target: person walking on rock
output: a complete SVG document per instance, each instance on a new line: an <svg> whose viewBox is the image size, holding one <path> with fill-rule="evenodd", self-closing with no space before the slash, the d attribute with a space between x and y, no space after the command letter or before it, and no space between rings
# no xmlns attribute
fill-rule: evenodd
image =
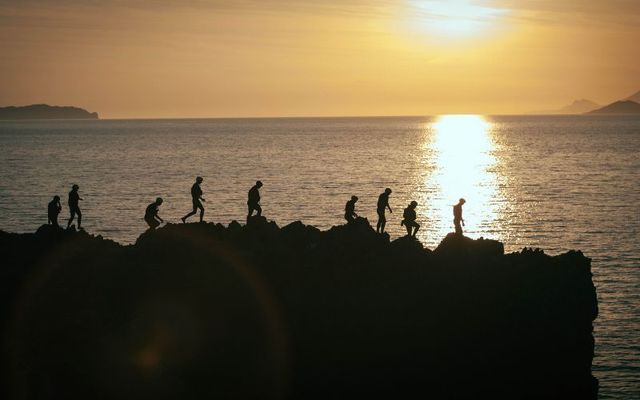
<svg viewBox="0 0 640 400"><path fill-rule="evenodd" d="M79 186L76 184L74 184L71 191L69 192L68 199L68 204L70 211L70 217L68 221L67 228L69 228L75 216L77 215L78 229L81 229L82 214L79 207L79 201L83 199L79 195L78 190L79 192Z"/></svg>
<svg viewBox="0 0 640 400"><path fill-rule="evenodd" d="M403 220L400 224L405 226L407 231L407 236L415 237L420 227L420 226L416 221L417 215L415 210L418 204L416 201L412 201L404 211L403 216Z"/></svg>
<svg viewBox="0 0 640 400"><path fill-rule="evenodd" d="M200 210L200 222L203 222L204 208L202 204L206 200L202 197L203 193L200 185L203 181L203 178L199 176L196 179L196 180L191 189L192 202L193 208L191 212L181 218L182 222L185 223L186 219L196 214L198 209Z"/></svg>
<svg viewBox="0 0 640 400"><path fill-rule="evenodd" d="M353 223L358 216L355 211L355 204L358 200L358 196L353 195L350 200L346 202L344 218L346 219L348 223Z"/></svg>
<svg viewBox="0 0 640 400"><path fill-rule="evenodd" d="M62 208L60 202L60 197L57 195L55 195L52 200L52 201L48 203L48 223L55 227L59 227L58 220L58 216Z"/></svg>
<svg viewBox="0 0 640 400"><path fill-rule="evenodd" d="M260 201L260 195L259 190L264 184L259 180L251 188L248 193L248 199L247 203L248 209L247 220L247 224L252 215L255 210L257 212L256 216L261 216L262 209L259 203Z"/></svg>
<svg viewBox="0 0 640 400"><path fill-rule="evenodd" d="M462 217L462 205L466 203L466 201L464 198L460 198L458 204L454 205L453 209L455 232L456 235L462 236L463 234L462 226L464 226L464 220Z"/></svg>
<svg viewBox="0 0 640 400"><path fill-rule="evenodd" d="M388 207L389 212L392 213L392 210L389 204L389 196L392 192L391 188L386 188L384 192L380 194L378 200L377 205L378 223L377 221L376 231L379 233L384 233L385 228L386 224L386 219L385 212Z"/></svg>
<svg viewBox="0 0 640 400"><path fill-rule="evenodd" d="M163 203L163 198L158 197L155 201L147 206L145 213L144 219L150 227L150 230L155 230L159 226L161 222L164 222L162 218L158 214L159 210L159 206Z"/></svg>

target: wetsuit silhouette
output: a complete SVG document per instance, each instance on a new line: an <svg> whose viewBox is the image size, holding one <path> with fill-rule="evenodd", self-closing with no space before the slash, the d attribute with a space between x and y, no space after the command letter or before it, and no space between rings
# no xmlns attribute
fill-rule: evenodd
<svg viewBox="0 0 640 400"><path fill-rule="evenodd" d="M411 236L415 237L418 230L419 230L420 226L416 221L417 217L415 209L418 203L414 201L409 204L409 205L404 211L403 216L403 220L400 224L405 226L407 231L407 236ZM414 227L413 232L411 231Z"/></svg>
<svg viewBox="0 0 640 400"><path fill-rule="evenodd" d="M73 185L72 189L69 193L68 200L68 204L70 211L70 219L69 217L67 228L69 228L75 216L77 215L78 225L78 229L81 229L82 214L79 207L79 200L84 200L78 195L79 185Z"/></svg>
<svg viewBox="0 0 640 400"><path fill-rule="evenodd" d="M192 202L193 208L191 212L181 218L182 222L185 223L187 218L196 214L198 209L200 210L200 222L203 222L204 208L201 202L206 200L202 196L203 193L201 189L200 184L203 180L203 178L197 176L196 180L191 189Z"/></svg>
<svg viewBox="0 0 640 400"><path fill-rule="evenodd" d="M145 211L144 219L149 226L152 231L159 226L161 222L163 222L162 218L158 214L159 210L159 206L161 205L163 201L161 198L157 198L154 202L148 205Z"/></svg>
<svg viewBox="0 0 640 400"><path fill-rule="evenodd" d="M48 223L56 227L59 227L58 220L58 216L62 208L60 202L60 196L54 196L52 201L48 203Z"/></svg>
<svg viewBox="0 0 640 400"><path fill-rule="evenodd" d="M383 193L379 195L377 205L378 223L377 221L376 231L380 233L384 233L385 228L386 224L386 219L385 212L387 207L392 214L392 210L389 204L389 196L392 191L388 187Z"/></svg>
<svg viewBox="0 0 640 400"><path fill-rule="evenodd" d="M263 185L261 181L257 181L255 185L251 187L248 193L248 199L247 204L248 208L247 221L248 222L252 215L254 210L257 211L257 216L261 216L262 209L259 203L260 201L260 195L259 190Z"/></svg>
<svg viewBox="0 0 640 400"><path fill-rule="evenodd" d="M454 205L453 208L454 221L455 231L456 235L463 235L463 232L461 224L464 225L464 220L462 217L462 205L466 202L464 199L460 199L458 204Z"/></svg>
<svg viewBox="0 0 640 400"><path fill-rule="evenodd" d="M355 212L355 203L357 202L358 198L357 196L352 196L350 200L346 202L344 218L346 219L348 223L353 223L357 217L357 215Z"/></svg>

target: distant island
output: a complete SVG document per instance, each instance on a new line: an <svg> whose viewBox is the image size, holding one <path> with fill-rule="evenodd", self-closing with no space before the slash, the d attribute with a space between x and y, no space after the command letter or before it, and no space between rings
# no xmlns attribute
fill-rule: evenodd
<svg viewBox="0 0 640 400"><path fill-rule="evenodd" d="M622 101L617 101L601 108L589 112L586 114L640 114L640 103L630 100L620 100Z"/></svg>
<svg viewBox="0 0 640 400"><path fill-rule="evenodd" d="M70 106L52 106L45 104L36 104L25 106L18 106L0 107L0 120L27 120L50 119L99 119L98 113L94 112L90 112L81 108Z"/></svg>
<svg viewBox="0 0 640 400"><path fill-rule="evenodd" d="M640 91L637 92L631 96L628 97L622 100L630 100L636 102L636 103L640 103Z"/></svg>
<svg viewBox="0 0 640 400"><path fill-rule="evenodd" d="M585 99L574 100L572 103L558 109L554 110L541 111L533 112L533 114L562 114L567 115L590 114L597 114L604 115L609 114L613 115L618 114L640 114L640 90L633 95L603 106L591 100Z"/></svg>
<svg viewBox="0 0 640 400"><path fill-rule="evenodd" d="M582 99L578 100L574 100L572 104L566 106L557 111L558 113L565 114L579 114L588 112L592 111L601 107L602 106L590 100L586 99Z"/></svg>

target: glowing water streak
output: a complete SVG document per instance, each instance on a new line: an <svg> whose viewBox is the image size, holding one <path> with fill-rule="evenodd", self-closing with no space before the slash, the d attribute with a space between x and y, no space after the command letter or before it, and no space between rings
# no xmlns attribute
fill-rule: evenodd
<svg viewBox="0 0 640 400"><path fill-rule="evenodd" d="M424 186L417 195L421 204L420 213L425 223L425 229L418 235L431 246L435 245L448 233L453 231L452 206L461 198L465 198L467 202L464 207L465 235L472 237L496 237L491 233L496 231L501 194L498 188L498 178L495 168L497 161L493 153L495 146L491 132L491 124L478 115L447 115L440 118L427 127L432 135L425 135L423 146L425 153L430 153L435 160L435 167L431 173L425 176Z"/></svg>

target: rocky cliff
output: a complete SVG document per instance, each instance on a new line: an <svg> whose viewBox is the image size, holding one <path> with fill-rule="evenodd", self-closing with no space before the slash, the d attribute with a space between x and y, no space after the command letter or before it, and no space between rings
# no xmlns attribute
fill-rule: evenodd
<svg viewBox="0 0 640 400"><path fill-rule="evenodd" d="M324 231L296 222L281 228L258 217L245 226L204 224L172 225L141 235L135 245L125 246L80 232L56 230L45 225L36 234L0 234L1 274L1 319L4 342L2 383L6 398L125 398L286 398L291 399L416 398L595 399L598 385L591 372L594 344L591 325L597 314L596 292L591 279L590 260L578 251L550 257L537 249L505 254L501 242L448 235L433 252L409 237L396 240L375 233L366 220Z"/></svg>

